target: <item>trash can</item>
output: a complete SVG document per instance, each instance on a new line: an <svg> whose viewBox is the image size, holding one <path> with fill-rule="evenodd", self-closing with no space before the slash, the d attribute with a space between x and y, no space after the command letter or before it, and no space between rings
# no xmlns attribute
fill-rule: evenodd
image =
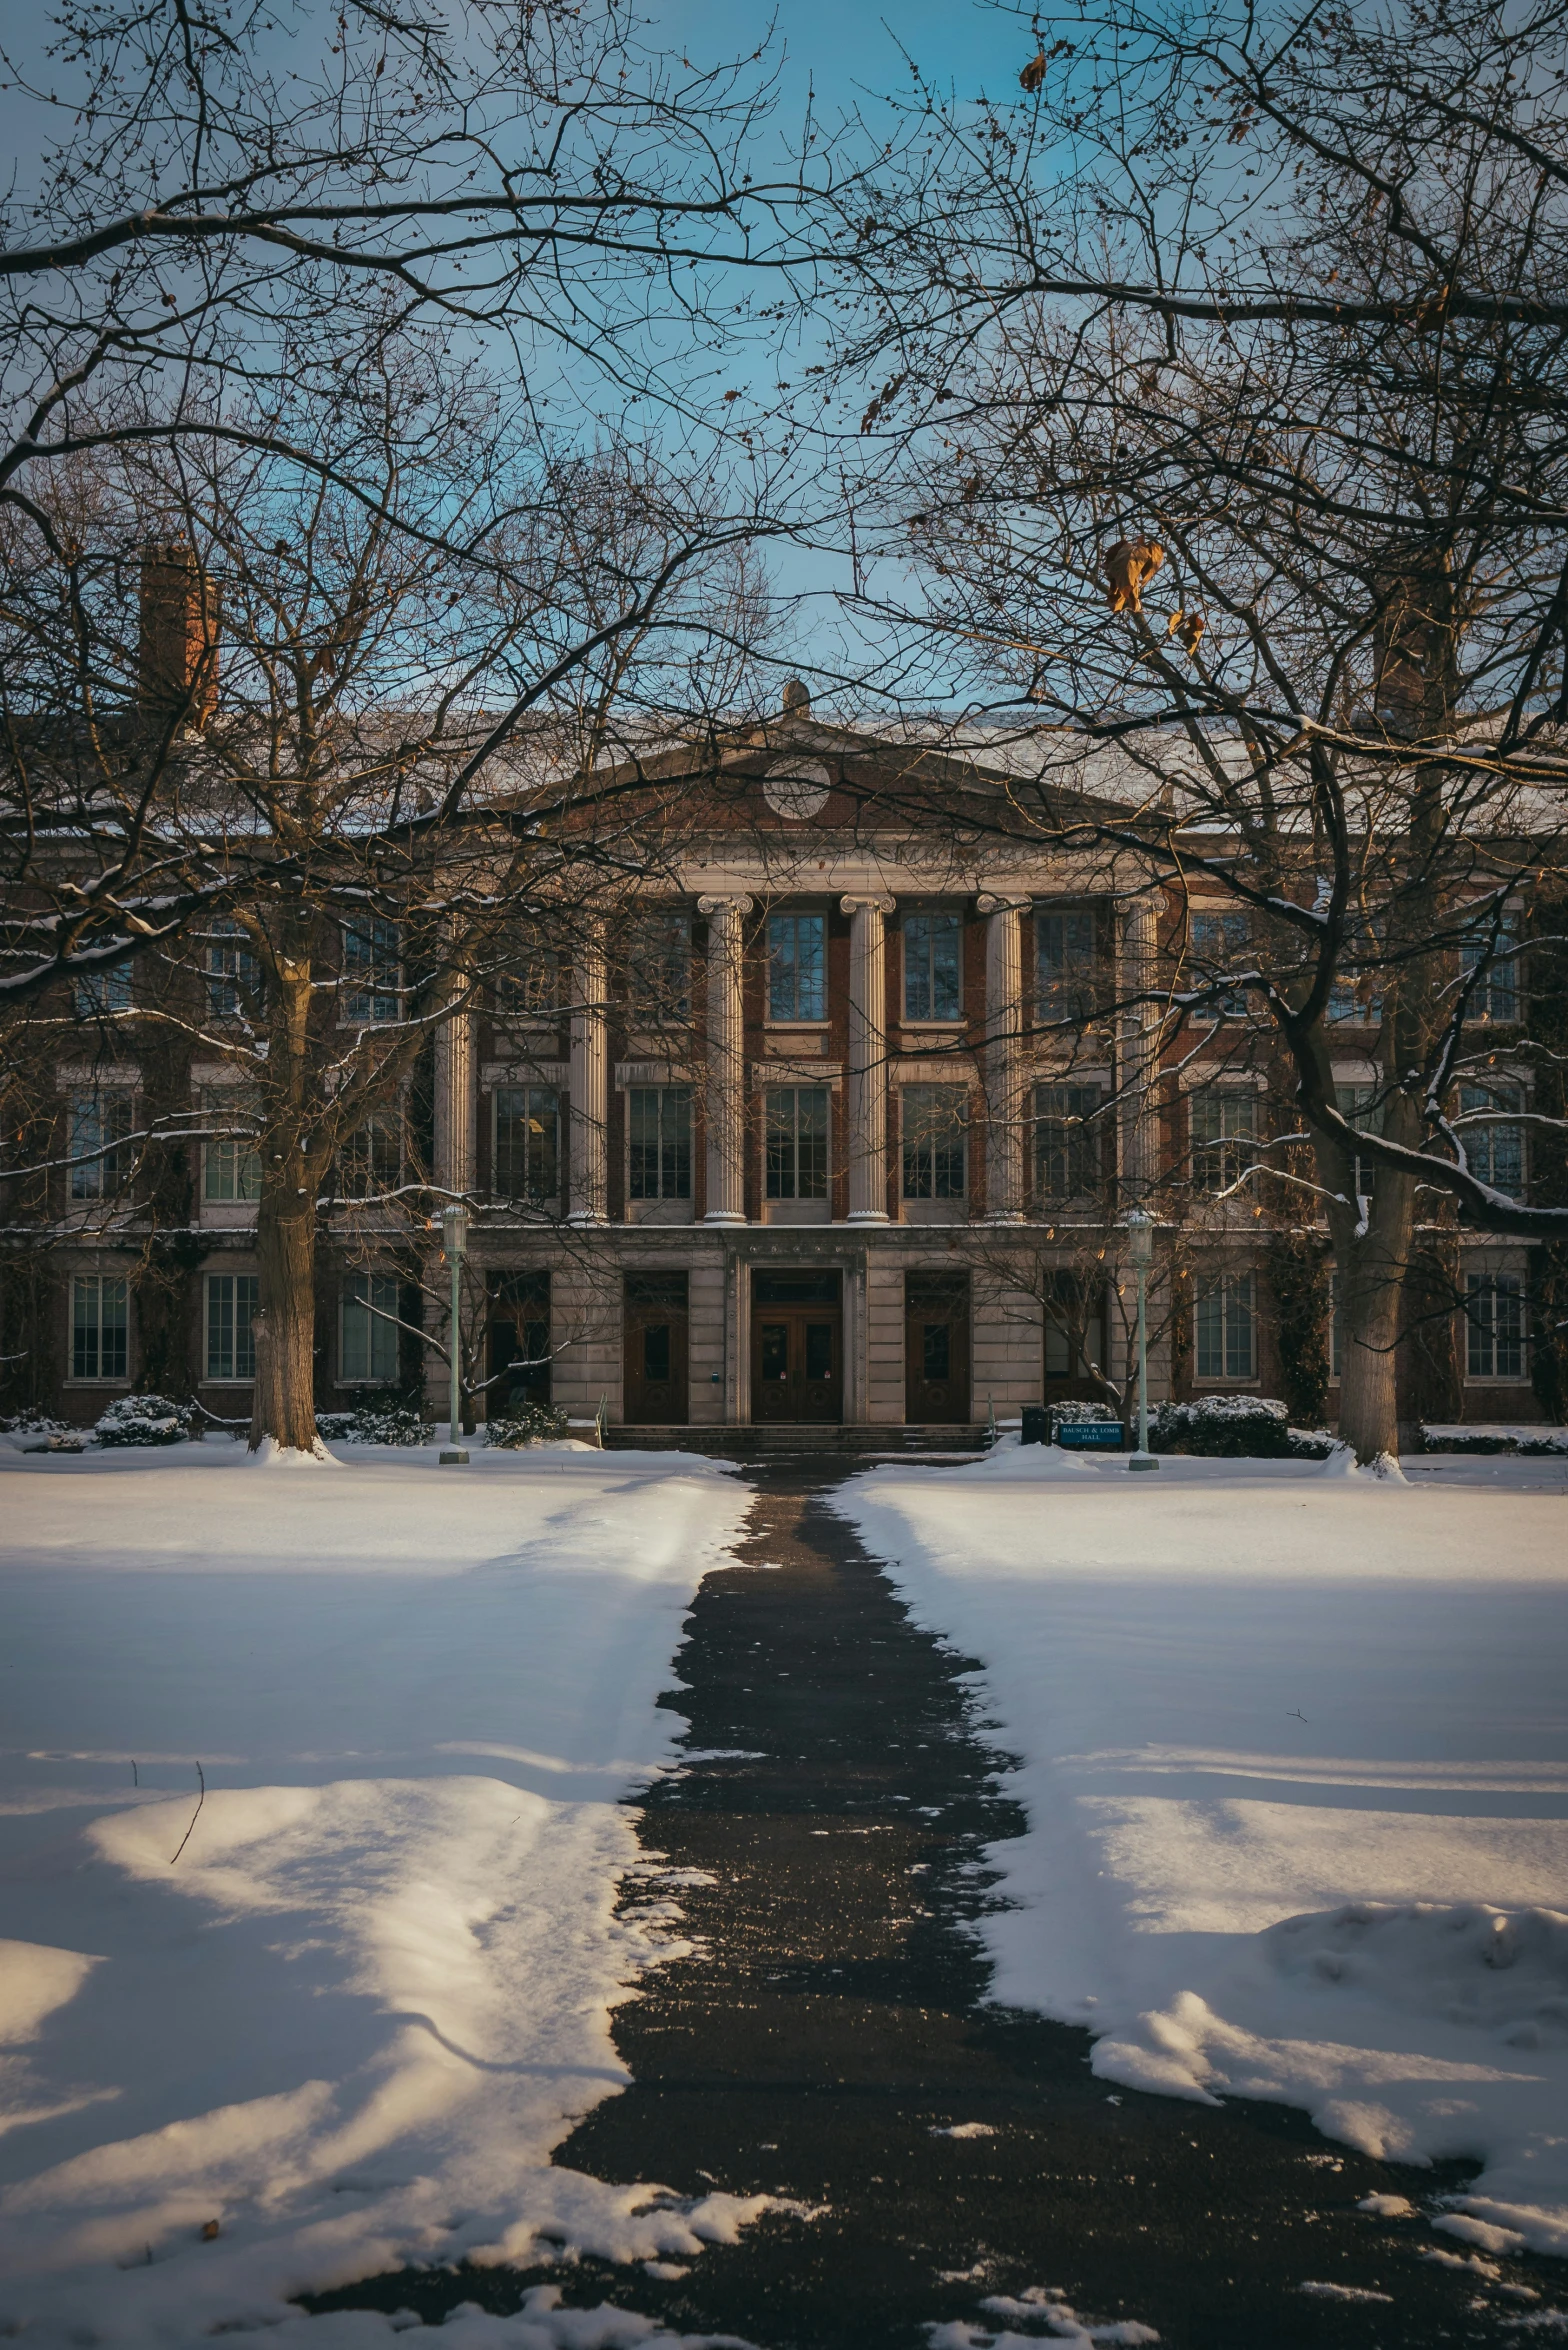
<svg viewBox="0 0 1568 2350"><path fill-rule="evenodd" d="M1044 1405L1027 1404L1022 1407L1020 1440L1023 1445L1049 1443L1049 1413Z"/></svg>

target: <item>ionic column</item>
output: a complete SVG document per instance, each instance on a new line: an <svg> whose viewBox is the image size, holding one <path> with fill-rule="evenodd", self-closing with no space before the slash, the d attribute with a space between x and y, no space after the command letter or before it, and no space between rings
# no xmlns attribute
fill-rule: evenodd
<svg viewBox="0 0 1568 2350"><path fill-rule="evenodd" d="M987 918L986 955L986 1010L984 1068L988 1120L986 1158L987 1221L996 1222L1023 1221L1024 1058L1022 1049L1024 1021L1020 911L1030 900L986 892L977 898L977 910Z"/></svg>
<svg viewBox="0 0 1568 2350"><path fill-rule="evenodd" d="M704 1223L719 1225L745 1224L744 921L753 903L748 895L700 896L697 911L707 919L706 1205Z"/></svg>
<svg viewBox="0 0 1568 2350"><path fill-rule="evenodd" d="M1154 992L1157 977L1158 905L1149 894L1143 891L1126 906L1121 915L1117 993L1125 1002L1119 1025L1118 1126L1120 1194L1122 1207L1146 1204L1156 1185L1158 1172L1157 1083L1161 1013L1156 1001L1140 1003L1125 1000Z"/></svg>
<svg viewBox="0 0 1568 2350"><path fill-rule="evenodd" d="M887 1223L885 976L885 918L894 911L894 898L882 894L844 895L840 908L852 921L846 1101L849 1186L848 1220L852 1223Z"/></svg>
<svg viewBox="0 0 1568 2350"><path fill-rule="evenodd" d="M606 968L603 942L596 929L581 944L574 962L569 1071L570 1096L569 1209L567 1221L573 1224L601 1224L607 1217L608 1039L606 1013Z"/></svg>

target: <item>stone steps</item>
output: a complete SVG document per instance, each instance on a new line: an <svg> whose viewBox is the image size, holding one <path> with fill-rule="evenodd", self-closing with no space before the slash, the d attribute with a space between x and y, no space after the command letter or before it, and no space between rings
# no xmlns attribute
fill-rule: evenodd
<svg viewBox="0 0 1568 2350"><path fill-rule="evenodd" d="M985 1424L868 1426L821 1423L792 1423L761 1426L608 1426L604 1432L605 1449L632 1450L680 1449L733 1460L750 1461L805 1455L836 1457L951 1455L972 1456L985 1452L989 1433Z"/></svg>

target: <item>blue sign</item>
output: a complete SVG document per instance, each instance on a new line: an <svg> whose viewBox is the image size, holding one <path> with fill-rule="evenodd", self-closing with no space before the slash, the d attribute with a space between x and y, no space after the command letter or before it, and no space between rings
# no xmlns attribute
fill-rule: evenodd
<svg viewBox="0 0 1568 2350"><path fill-rule="evenodd" d="M1121 1451L1124 1443L1123 1423L1107 1421L1064 1421L1057 1424L1056 1439L1058 1446L1067 1449L1092 1449Z"/></svg>

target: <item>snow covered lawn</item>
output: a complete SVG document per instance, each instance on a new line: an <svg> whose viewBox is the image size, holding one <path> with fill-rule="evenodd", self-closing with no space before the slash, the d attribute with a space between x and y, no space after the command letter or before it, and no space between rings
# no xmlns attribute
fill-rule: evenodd
<svg viewBox="0 0 1568 2350"><path fill-rule="evenodd" d="M965 1468L873 1470L837 1497L923 1622L983 1663L981 1705L1014 1756L1030 1834L993 1850L1010 1907L986 1923L999 1999L1091 2026L1104 2079L1200 2100L1227 2092L1303 2105L1328 2134L1387 2157L1477 2156L1486 2164L1473 2192L1433 2223L1470 2247L1568 2252L1568 1479L1559 1465L1491 1460L1420 1465L1408 1486L1311 1465L1165 1459L1156 1475L1017 1446Z"/></svg>
<svg viewBox="0 0 1568 2350"><path fill-rule="evenodd" d="M671 2258L732 2235L754 2207L718 2194L693 2207L548 2168L549 2151L576 2118L625 2080L608 2033L608 2006L669 1943L612 1914L616 1879L639 1855L620 1796L667 1760L671 1716L656 1711L690 1594L738 1525L750 1496L731 1475L694 1458L551 1448L440 1470L429 1452L346 1455L341 1466L256 1466L229 1443L60 1459L0 1452L4 1720L0 1828L0 2327L34 2343L193 2344L214 2331L287 2319L280 2299L421 2257L526 2258L543 2237L624 2258ZM295 2319L271 2339L337 2337L383 2320ZM543 2304L518 2345L557 2339Z"/></svg>

